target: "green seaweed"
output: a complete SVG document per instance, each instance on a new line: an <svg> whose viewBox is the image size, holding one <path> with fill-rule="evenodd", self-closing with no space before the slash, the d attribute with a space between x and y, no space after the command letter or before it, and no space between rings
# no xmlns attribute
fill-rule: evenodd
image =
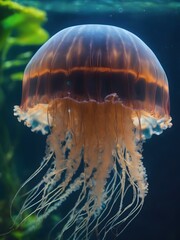
<svg viewBox="0 0 180 240"><path fill-rule="evenodd" d="M7 70L7 58L8 53L12 47L17 46L24 46L39 45L46 41L48 37L48 32L40 25L46 20L46 16L45 12L36 9L32 7L26 7L14 2L7 0L0 0L0 57L0 70L1 68L0 77L0 81L2 81L2 72L4 69ZM13 66L17 66L17 62L12 59L8 59L12 63L8 65L11 69ZM25 65L28 61L25 54L24 61L19 61L18 66ZM16 60L18 59L18 56L14 56ZM29 55L28 58L29 60Z"/></svg>
<svg viewBox="0 0 180 240"><path fill-rule="evenodd" d="M9 0L0 0L0 124L0 200L0 234L10 231L9 234L0 235L1 240L9 239L16 240L26 240L33 238L29 236L29 232L32 231L32 226L36 216L30 216L26 222L19 227L15 226L13 231L11 231L12 222L10 216L10 208L11 202L16 192L20 185L20 181L17 172L17 168L14 163L15 153L19 143L20 145L21 133L17 131L12 132L11 119L9 118L14 116L11 108L12 115L9 115L12 104L10 96L13 96L19 82L23 76L23 70L33 53L33 48L45 42L49 37L48 32L44 29L42 25L46 20L46 12L30 7L24 6ZM15 204L18 204L18 198L17 200Z"/></svg>

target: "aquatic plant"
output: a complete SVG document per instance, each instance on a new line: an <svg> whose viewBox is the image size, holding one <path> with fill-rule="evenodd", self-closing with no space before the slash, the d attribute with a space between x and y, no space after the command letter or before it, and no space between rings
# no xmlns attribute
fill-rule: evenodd
<svg viewBox="0 0 180 240"><path fill-rule="evenodd" d="M15 132L12 134L12 128L8 115L11 110L11 96L17 85L17 80L22 80L23 71L24 67L33 53L34 46L39 45L46 41L48 38L48 32L44 29L42 25L47 19L45 12L32 7L27 7L9 0L0 0L0 123L0 169L0 187L1 191L0 196L0 225L1 233L7 231L10 225L12 225L9 213L9 208L13 197L19 186L19 181L14 162L15 150L20 140L20 133ZM13 231L9 236L0 236L0 240L9 239L29 239L26 236L29 230L29 224L33 219L33 215L25 226L21 226L20 230Z"/></svg>

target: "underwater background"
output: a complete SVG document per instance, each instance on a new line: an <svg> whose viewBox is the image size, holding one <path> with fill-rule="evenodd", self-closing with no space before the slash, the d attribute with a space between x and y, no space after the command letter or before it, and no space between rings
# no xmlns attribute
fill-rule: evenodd
<svg viewBox="0 0 180 240"><path fill-rule="evenodd" d="M148 174L149 190L143 208L140 213L135 219L117 239L122 240L180 240L180 150L180 36L180 1L157 0L151 1L132 1L104 0L100 1L86 0L82 1L78 0L26 1L0 1L0 233L7 232L12 224L10 216L10 205L14 195L21 185L39 165L44 155L46 137L38 133L33 133L13 116L13 106L21 104L22 78L23 71L32 54L51 36L62 29L74 25L92 23L114 25L131 31L143 40L152 50L156 55L163 67L169 80L171 113L173 126L159 136L153 135L151 139L147 140L143 147L144 165ZM48 233L61 216L53 215L36 229L32 230L33 217L30 218L27 224L4 236L0 236L0 240L30 239L34 240L47 239Z"/></svg>

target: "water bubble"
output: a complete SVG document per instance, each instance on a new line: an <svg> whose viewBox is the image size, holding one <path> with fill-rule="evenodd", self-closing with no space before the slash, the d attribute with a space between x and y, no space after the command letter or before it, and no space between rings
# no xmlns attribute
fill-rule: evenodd
<svg viewBox="0 0 180 240"><path fill-rule="evenodd" d="M122 7L119 7L118 10L119 13L122 13L124 11Z"/></svg>

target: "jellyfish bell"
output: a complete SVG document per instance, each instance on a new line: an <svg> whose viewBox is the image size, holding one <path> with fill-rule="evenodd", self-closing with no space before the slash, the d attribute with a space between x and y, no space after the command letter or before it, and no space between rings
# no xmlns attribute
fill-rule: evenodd
<svg viewBox="0 0 180 240"><path fill-rule="evenodd" d="M37 52L30 61L25 70L23 82L22 100L21 105L14 107L14 115L33 131L39 131L47 135L47 146L46 153L39 168L26 182L25 185L48 166L43 178L29 193L18 216L27 211L31 210L39 219L43 220L77 192L75 200L63 220L65 222L60 230L58 238L65 236L69 239L89 239L96 228L102 239L106 238L108 231L126 221L130 221L137 215L141 208L148 190L148 186L146 174L142 161L142 142L154 134L159 134L171 125L171 118L169 114L169 93L167 77L154 53L135 35L123 29L114 26L102 25L80 25L67 28L59 32L46 42ZM125 200L130 191L133 199L129 202Z"/></svg>

